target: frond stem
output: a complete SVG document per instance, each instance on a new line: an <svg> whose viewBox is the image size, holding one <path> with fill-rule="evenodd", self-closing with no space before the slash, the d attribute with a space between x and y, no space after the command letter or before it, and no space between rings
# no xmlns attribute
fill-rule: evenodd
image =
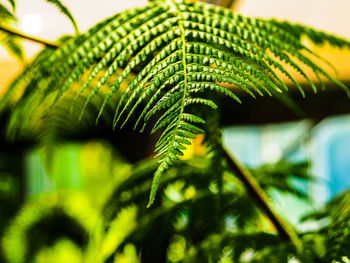
<svg viewBox="0 0 350 263"><path fill-rule="evenodd" d="M182 22L183 24L183 18L180 11L178 9L179 16L181 16L181 19L179 19L178 23L181 34L182 48L182 58L184 77L184 88L182 101L181 110L179 116L182 116L184 109L185 105L185 101L187 92L187 71L186 52L186 42L184 28ZM175 135L180 127L181 117L179 117L179 119L177 122L176 128L174 134L171 144L173 144L175 141ZM174 0L172 0L172 3L175 7L177 9Z"/></svg>
<svg viewBox="0 0 350 263"><path fill-rule="evenodd" d="M229 167L236 176L240 179L247 191L252 197L265 214L270 220L278 232L280 236L283 240L290 241L294 244L299 252L301 248L301 242L292 227L280 217L269 203L268 198L264 192L250 172L241 165L224 147L223 151L224 157Z"/></svg>
<svg viewBox="0 0 350 263"><path fill-rule="evenodd" d="M184 82L183 94L180 113L174 129L174 133L173 133L171 141L170 143L169 143L173 148L176 141L176 136L181 126L181 116L183 115L185 106L187 92L188 86L187 65L186 58L186 41L185 32L184 28L183 23L184 18L183 17L180 10L179 11L176 5L175 0L168 0L168 3L174 10L180 18L178 21L178 26L181 34L182 48L182 58L184 77L183 84ZM154 197L152 197L152 190L151 192L149 202L147 206L148 208L152 205ZM162 160L166 160L169 156L171 152L168 148L166 155ZM153 188L153 184L152 182L152 186Z"/></svg>
<svg viewBox="0 0 350 263"><path fill-rule="evenodd" d="M239 0L205 0L207 1L203 1L214 5L222 6L228 8L234 9L237 5L237 2L239 2Z"/></svg>
<svg viewBox="0 0 350 263"><path fill-rule="evenodd" d="M188 85L187 80L187 71L186 52L186 41L184 29L183 24L183 18L181 13L178 9L179 16L181 16L181 19L179 19L178 23L181 34L182 48L182 58L184 77L184 88L182 101L181 110L179 116L180 116L178 121L177 122L176 128L174 134L171 144L173 144L175 142L175 138L178 130L180 126L181 118L182 115L184 111L185 103L186 96L187 92ZM172 0L172 2L176 9L177 9L174 0Z"/></svg>
<svg viewBox="0 0 350 263"><path fill-rule="evenodd" d="M45 40L31 36L25 34L21 32L10 27L4 25L0 25L0 31L2 31L14 36L29 40L34 42L42 44L48 47L54 48L58 48L59 46L59 44L58 43Z"/></svg>

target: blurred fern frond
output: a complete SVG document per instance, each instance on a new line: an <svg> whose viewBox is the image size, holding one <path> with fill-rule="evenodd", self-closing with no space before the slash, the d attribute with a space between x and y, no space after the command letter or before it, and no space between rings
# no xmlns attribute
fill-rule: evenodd
<svg viewBox="0 0 350 263"><path fill-rule="evenodd" d="M109 87L99 108L98 120L117 91L122 94L119 101L115 106L114 126L120 123L121 127L133 117L135 121L135 129L140 126L142 132L151 119L156 120L150 132L154 133L163 130L155 147L160 164L154 175L148 206L152 204L162 175L176 162L197 134L204 133L208 116L201 116L201 106L216 111L219 104L205 94L209 91L231 97L235 103L241 103L239 96L243 92L254 98L258 96L271 95L275 92L282 92L288 88L281 75L290 80L305 97L305 91L293 76L297 74L306 80L316 93L317 88L306 68L312 72L320 81L325 79L336 84L350 94L347 87L335 78L319 65L319 57L301 41L301 36L307 36L312 41L318 44L327 43L341 47L350 47L350 41L304 26L283 22L245 17L227 9L203 3L170 0L168 1L153 1L144 7L127 10L101 22L85 33L62 43L61 47L51 53L48 59L38 65L38 75L30 75L25 89L30 91L18 101L14 112L22 111L34 104L29 99L39 92L39 101L49 99L54 105L84 74L88 75L75 98L79 98L85 91L87 97L79 115L82 116L87 106L111 77L114 81ZM97 79L92 89L88 91L89 84Z"/></svg>
<svg viewBox="0 0 350 263"><path fill-rule="evenodd" d="M15 0L8 0L8 1L14 11L16 8L16 4Z"/></svg>
<svg viewBox="0 0 350 263"><path fill-rule="evenodd" d="M36 200L29 202L23 207L7 229L2 239L2 246L7 262L12 263L33 262L36 255L39 251L51 246L65 237L71 240L79 246L83 247L88 243L90 234L92 233L98 219L97 211L91 206L86 197L80 193L53 193L45 195Z"/></svg>
<svg viewBox="0 0 350 263"><path fill-rule="evenodd" d="M332 200L326 208L327 213L331 220L328 230L327 235L327 255L329 260L335 260L341 262L343 257L350 257L350 205L350 192L346 191L340 195L336 198Z"/></svg>
<svg viewBox="0 0 350 263"><path fill-rule="evenodd" d="M215 262L219 262L219 257L226 246L234 251L230 257L235 262L242 262L238 260L246 250L252 249L256 252L272 247L281 242L280 236L270 233L271 229L260 226L261 215L253 201L244 190L242 184L228 171L224 172L222 181L223 189L218 204L218 187L216 179L211 176L212 170L208 169L215 160L209 160L205 157L197 157L183 162L179 162L166 172L163 179L159 185L160 196L152 207L147 209L143 205L148 194L148 186L151 180L151 175L157 170L157 162L148 160L136 166L128 178L117 187L106 203L103 212L106 231L108 233L112 221L126 208L134 206L138 207L136 226L115 249L109 259L123 250L126 244L135 244L137 251L142 251L141 256L142 261L152 260L164 262L168 252L168 262L177 262L169 259L169 253L176 253L176 251L170 252L173 238L181 236L185 239L189 254L183 257L182 262L205 262L211 259ZM279 174L283 172L283 165L270 166L270 171L259 177L259 182L281 180L280 184L273 186L264 185L264 190L271 189L279 190L279 185L282 185L281 191L285 191L284 185L288 185L288 182L300 168L290 169L288 176L279 178ZM289 250L296 253L291 243L285 243ZM153 232L161 233L154 238ZM158 254L154 255L155 247ZM293 191L289 192L294 195Z"/></svg>
<svg viewBox="0 0 350 263"><path fill-rule="evenodd" d="M100 213L91 208L83 195L67 195L47 194L25 206L8 228L2 240L6 257L9 262L25 262L59 244L63 237L68 238L80 249L84 260L96 255L104 262L110 262L119 257L128 246L132 245L141 262L205 262L209 259L216 263L224 259L228 262L287 262L293 260L300 262L328 262L341 259L347 252L348 237L345 205L348 197L341 196L330 203L325 209L324 216L333 219L327 226L311 231L298 233L304 245L302 251L297 251L291 242L282 241L270 226L263 224L263 216L238 180L228 170L223 173L223 191L218 205L216 178L211 177L210 162L205 156L190 159L185 162L179 162L166 172L159 186L159 196L151 208L146 209L145 204L151 176L157 169L157 161L147 161L135 166L130 175L117 186ZM297 165L293 171L292 165L284 162L276 165L264 166L256 170L265 172L256 177L265 190L271 189L285 191L289 181L293 178L308 178L304 165ZM264 184L264 181L281 181L275 185ZM34 237L37 241L35 246L29 244ZM280 177L281 173L289 175ZM103 219L101 225L98 218ZM59 228L60 232L52 231ZM289 192L294 195L294 191Z"/></svg>
<svg viewBox="0 0 350 263"><path fill-rule="evenodd" d="M6 8L3 4L0 4L0 16L1 20L6 19L10 19L15 20L15 18L11 11Z"/></svg>
<svg viewBox="0 0 350 263"><path fill-rule="evenodd" d="M46 2L50 3L57 7L57 9L69 19L74 28L76 34L79 34L79 30L76 22L73 16L67 7L59 0L46 0Z"/></svg>
<svg viewBox="0 0 350 263"><path fill-rule="evenodd" d="M18 39L10 34L7 33L0 30L0 45L1 45L13 56L17 58L21 61L25 60L24 59L24 55L23 50L21 44ZM13 13L13 12L9 10L6 6L0 3L0 26L3 25L7 25L16 23L17 19ZM14 1L9 1L14 9L15 9L15 5Z"/></svg>

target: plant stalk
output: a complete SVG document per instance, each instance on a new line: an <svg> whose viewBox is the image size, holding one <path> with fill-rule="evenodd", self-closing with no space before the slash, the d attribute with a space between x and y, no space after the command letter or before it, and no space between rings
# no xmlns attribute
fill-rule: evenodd
<svg viewBox="0 0 350 263"><path fill-rule="evenodd" d="M45 40L31 36L25 34L21 32L10 27L4 25L0 25L0 31L2 31L14 36L18 37L35 42L41 44L42 44L48 47L55 48L59 47L59 45L58 43Z"/></svg>
<svg viewBox="0 0 350 263"><path fill-rule="evenodd" d="M292 227L280 217L269 203L268 197L266 195L263 190L250 172L246 169L223 147L223 153L227 163L230 168L243 184L246 190L269 219L276 229L278 233L283 240L290 241L294 244L298 252L302 249L302 245L297 235ZM236 5L239 0L208 0L213 4L220 5L228 8L232 8Z"/></svg>
<svg viewBox="0 0 350 263"><path fill-rule="evenodd" d="M283 220L274 210L272 206L270 206L268 198L251 173L245 168L224 148L223 151L224 157L229 167L235 175L239 178L250 195L256 202L257 204L273 224L280 236L283 240L290 241L299 249L301 245L301 243L297 235L294 230L290 227L288 223Z"/></svg>
<svg viewBox="0 0 350 263"><path fill-rule="evenodd" d="M216 5L221 6L232 9L236 9L235 8L238 4L240 0L203 0L201 1Z"/></svg>

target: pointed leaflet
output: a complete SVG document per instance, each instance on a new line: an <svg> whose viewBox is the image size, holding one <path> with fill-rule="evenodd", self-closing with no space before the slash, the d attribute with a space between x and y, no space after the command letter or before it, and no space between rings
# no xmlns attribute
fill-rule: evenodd
<svg viewBox="0 0 350 263"><path fill-rule="evenodd" d="M62 4L63 3L59 0L46 0L47 2L52 4L56 6L59 10L62 13L70 20L74 28L75 32L78 36L79 33L79 30L75 20L74 18L66 6Z"/></svg>

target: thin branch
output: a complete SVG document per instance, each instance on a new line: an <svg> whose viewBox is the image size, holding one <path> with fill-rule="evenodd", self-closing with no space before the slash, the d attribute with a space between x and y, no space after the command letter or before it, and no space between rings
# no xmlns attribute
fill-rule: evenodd
<svg viewBox="0 0 350 263"><path fill-rule="evenodd" d="M27 35L21 32L10 27L8 27L4 25L0 25L0 31L3 31L14 36L29 40L34 42L42 44L48 47L56 48L60 47L58 43L45 40Z"/></svg>
<svg viewBox="0 0 350 263"><path fill-rule="evenodd" d="M203 0L201 1L216 5L221 6L228 8L233 9L238 5L239 0Z"/></svg>
<svg viewBox="0 0 350 263"><path fill-rule="evenodd" d="M297 235L293 229L275 212L272 206L270 206L268 198L258 183L249 171L239 164L237 160L225 149L223 149L225 158L229 167L234 173L242 182L248 192L256 202L258 206L262 209L265 214L270 220L275 227L282 239L293 242L293 243L299 250L301 243Z"/></svg>

